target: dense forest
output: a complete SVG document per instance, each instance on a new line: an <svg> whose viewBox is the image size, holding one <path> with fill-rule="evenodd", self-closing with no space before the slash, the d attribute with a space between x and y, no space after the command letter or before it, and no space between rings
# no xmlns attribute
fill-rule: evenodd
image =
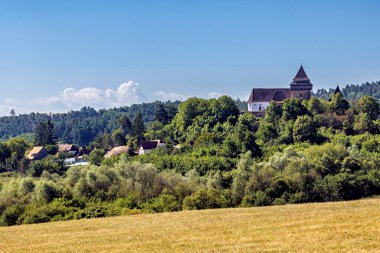
<svg viewBox="0 0 380 253"><path fill-rule="evenodd" d="M180 101L170 102L155 102L139 104L117 108L97 110L89 107L85 107L78 111L71 111L67 113L56 113L52 114L40 113L33 113L0 117L0 139L5 140L20 135L32 134L37 123L50 120L55 129L55 135L58 141L62 143L72 143L81 146L86 146L99 134L110 133L117 128L117 119L122 115L126 115L132 120L138 112L142 113L144 122L148 123L153 121L155 116L157 105L163 105L171 118L175 116ZM239 99L235 101L240 110L246 110L247 104Z"/></svg>
<svg viewBox="0 0 380 253"><path fill-rule="evenodd" d="M78 111L71 111L67 113L56 113L52 114L40 113L34 113L0 117L0 139L7 139L22 134L34 132L34 128L38 122L50 120L54 126L56 138L63 143L74 143L81 146L88 145L99 133L109 133L117 128L117 118L122 115L126 115L130 118L134 118L138 111L142 113L144 122L148 123L154 120L156 105L161 104L167 108L168 113L174 117L178 107L179 101L174 102L158 102L146 103L118 108L97 110L89 107L85 107Z"/></svg>
<svg viewBox="0 0 380 253"><path fill-rule="evenodd" d="M343 95L347 100L351 101L355 101L365 95L369 95L373 97L378 100L380 100L380 81L376 82L369 83L369 82L360 85L354 84L346 85L341 91ZM331 97L335 90L335 88L331 88L328 90L324 89L320 89L316 91L318 92L311 94L314 96L320 98L328 99Z"/></svg>

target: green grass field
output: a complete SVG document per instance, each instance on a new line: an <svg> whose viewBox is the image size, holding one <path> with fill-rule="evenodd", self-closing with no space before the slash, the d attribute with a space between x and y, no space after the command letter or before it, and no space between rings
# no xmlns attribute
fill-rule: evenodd
<svg viewBox="0 0 380 253"><path fill-rule="evenodd" d="M369 251L380 252L380 198L355 201L315 204L306 204L252 208L243 208L178 212L174 213L146 214L109 218L93 219L7 227L0 228L0 252L256 252L332 252L365 252Z"/></svg>

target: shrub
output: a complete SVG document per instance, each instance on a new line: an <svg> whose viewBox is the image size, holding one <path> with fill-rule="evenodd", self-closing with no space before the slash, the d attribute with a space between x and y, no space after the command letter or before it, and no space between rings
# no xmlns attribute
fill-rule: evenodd
<svg viewBox="0 0 380 253"><path fill-rule="evenodd" d="M286 203L286 201L282 198L276 198L272 203L272 205L285 205Z"/></svg>
<svg viewBox="0 0 380 253"><path fill-rule="evenodd" d="M10 226L12 225L16 225L18 220L20 216L24 211L24 209L21 205L15 204L17 205L8 206L10 207L6 208L2 215L0 217L0 225Z"/></svg>
<svg viewBox="0 0 380 253"><path fill-rule="evenodd" d="M26 178L22 179L19 185L18 192L18 193L20 196L24 196L28 194L33 192L35 187L35 186L34 182L30 179L29 178Z"/></svg>
<svg viewBox="0 0 380 253"><path fill-rule="evenodd" d="M137 194L130 194L125 198L120 198L118 199L114 202L116 206L123 208L133 209L137 209L140 208L141 197Z"/></svg>
<svg viewBox="0 0 380 253"><path fill-rule="evenodd" d="M243 199L242 204L242 206L246 207L257 206L267 206L271 204L272 202L271 198L263 191L260 190L260 191L255 192L246 194Z"/></svg>
<svg viewBox="0 0 380 253"><path fill-rule="evenodd" d="M48 203L52 201L56 198L60 197L62 194L62 189L56 184L50 181L46 181L42 180L37 185L35 189L36 199L41 202Z"/></svg>
<svg viewBox="0 0 380 253"><path fill-rule="evenodd" d="M183 202L183 209L190 210L209 209L226 207L226 201L225 201L220 193L213 189L208 190L208 191L204 189L201 189L196 192L190 196L185 197L185 198Z"/></svg>
<svg viewBox="0 0 380 253"><path fill-rule="evenodd" d="M28 173L29 175L34 177L38 177L42 175L43 171L47 171L50 173L60 173L61 171L61 165L57 162L55 161L53 157L49 157L41 160L31 162L29 166Z"/></svg>
<svg viewBox="0 0 380 253"><path fill-rule="evenodd" d="M163 212L178 211L181 209L181 205L179 201L175 198L175 196L168 194L162 194L157 197L150 200L144 205L144 208L150 210L157 212Z"/></svg>

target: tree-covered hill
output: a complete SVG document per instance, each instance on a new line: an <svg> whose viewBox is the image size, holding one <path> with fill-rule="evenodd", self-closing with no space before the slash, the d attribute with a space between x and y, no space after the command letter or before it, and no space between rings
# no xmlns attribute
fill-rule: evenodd
<svg viewBox="0 0 380 253"><path fill-rule="evenodd" d="M154 121L157 104L163 104L173 118L180 102L175 102L154 102L116 108L96 110L89 107L85 107L77 111L72 111L65 113L56 113L52 114L42 113L37 113L23 114L16 116L8 116L0 117L0 139L5 139L27 133L32 133L37 122L45 122L50 119L54 127L57 140L61 142L72 143L83 145L88 145L99 133L110 133L118 127L116 119L122 115L126 115L132 120L139 110L143 116L144 123L148 123ZM355 101L365 95L372 95L375 99L380 100L380 81L369 83L364 83L360 85L347 85L341 90L345 98L350 101ZM312 95L319 98L329 99L336 88L330 88L329 90L324 89L320 89ZM246 111L247 103L238 99L235 103L240 111Z"/></svg>
<svg viewBox="0 0 380 253"><path fill-rule="evenodd" d="M359 99L363 96L365 95L369 95L373 97L378 100L380 100L380 81L376 81L378 82L373 82L371 83L367 82L360 85L356 84L350 84L345 86L341 91L345 98L351 101L355 101ZM335 91L335 87L333 88L328 89L330 90L322 89L318 89L316 93L313 93L313 96L320 98L329 99Z"/></svg>
<svg viewBox="0 0 380 253"><path fill-rule="evenodd" d="M156 107L157 104L163 104L173 115L176 113L179 101L174 102L157 102L147 103L117 108L97 110L89 107L84 107L78 111L71 111L67 113L57 113L53 114L41 113L36 113L24 114L16 116L10 116L0 117L0 138L4 139L26 133L32 133L37 122L48 121L49 119L54 126L56 138L61 142L74 143L81 145L87 145L100 133L107 133L111 132L117 128L117 118L124 114L133 119L139 110L143 116L144 123L148 123L154 120Z"/></svg>

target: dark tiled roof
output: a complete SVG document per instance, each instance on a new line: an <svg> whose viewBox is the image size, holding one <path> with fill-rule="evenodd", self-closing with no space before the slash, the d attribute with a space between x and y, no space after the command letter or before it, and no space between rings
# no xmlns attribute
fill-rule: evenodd
<svg viewBox="0 0 380 253"><path fill-rule="evenodd" d="M122 153L129 153L130 151L130 147L128 146L118 146L113 148L109 151L107 153L105 156L107 158L117 155L118 155Z"/></svg>
<svg viewBox="0 0 380 253"><path fill-rule="evenodd" d="M284 91L282 90L276 90L272 98L272 100L277 102L278 101L282 101L287 98L287 97Z"/></svg>
<svg viewBox="0 0 380 253"><path fill-rule="evenodd" d="M291 85L309 86L311 85L312 87L312 82L311 84L310 80L304 70L302 64L299 70L294 78L292 83L289 85L293 86Z"/></svg>
<svg viewBox="0 0 380 253"><path fill-rule="evenodd" d="M284 89L278 88L267 89L263 88L255 88L254 90L253 88L249 99L248 102L268 102L273 100L274 101L278 102L282 101L287 98L290 98L291 92L292 91L288 88L282 88Z"/></svg>
<svg viewBox="0 0 380 253"><path fill-rule="evenodd" d="M154 140L156 141L141 141L141 146L144 147L142 148L146 150L149 149L154 149L158 146L159 142L160 141Z"/></svg>
<svg viewBox="0 0 380 253"><path fill-rule="evenodd" d="M35 146L37 147L33 147L33 149L28 153L27 158L32 160L33 159L39 154L43 152L46 152L45 148L41 146Z"/></svg>
<svg viewBox="0 0 380 253"><path fill-rule="evenodd" d="M342 93L338 85L337 86L335 90L334 93L335 94L339 93L342 94Z"/></svg>
<svg viewBox="0 0 380 253"><path fill-rule="evenodd" d="M88 155L92 152L91 151L84 147L81 147L77 155L78 156Z"/></svg>
<svg viewBox="0 0 380 253"><path fill-rule="evenodd" d="M62 144L58 145L58 152L66 152L73 151L77 152L79 151L77 147L75 145L69 144Z"/></svg>
<svg viewBox="0 0 380 253"><path fill-rule="evenodd" d="M302 65L301 66L299 70L294 78L295 79L306 79L310 80L304 70L304 69Z"/></svg>

